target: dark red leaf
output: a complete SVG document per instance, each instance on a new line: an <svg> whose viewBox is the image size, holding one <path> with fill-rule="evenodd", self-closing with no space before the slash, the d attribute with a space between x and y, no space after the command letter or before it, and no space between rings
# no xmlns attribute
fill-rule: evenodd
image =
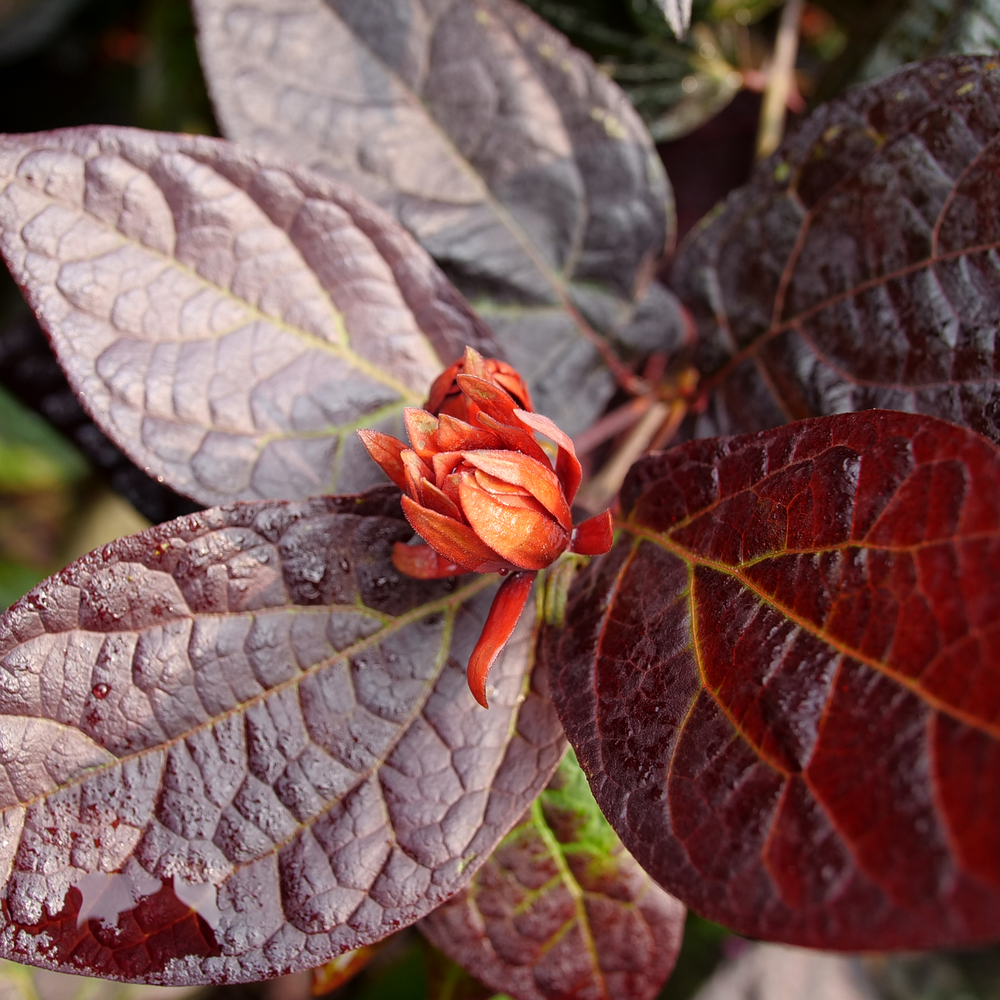
<svg viewBox="0 0 1000 1000"><path fill-rule="evenodd" d="M173 983L257 980L315 965L381 938L425 915L463 885L544 786L563 750L561 731L545 691L532 689L526 676L534 616L528 614L491 671L490 712L478 710L466 685L465 666L494 594L489 577L431 583L403 578L390 563L393 544L410 536L394 488L300 503L262 502L208 510L108 545L48 580L0 618L0 804L2 812L0 955L19 961L118 979Z"/></svg>
<svg viewBox="0 0 1000 1000"><path fill-rule="evenodd" d="M147 472L203 503L355 491L381 478L353 431L365 425L400 434L404 406L422 403L431 380L470 342L494 351L489 333L420 247L383 213L339 184L283 162L269 162L218 140L108 128L87 128L0 138L0 250L47 332L73 387L103 431Z"/></svg>
<svg viewBox="0 0 1000 1000"><path fill-rule="evenodd" d="M614 391L614 382L590 338L595 332L627 350L665 349L682 341L685 332L674 298L657 284L642 307L636 305L664 248L672 223L672 196L651 138L623 92L560 34L515 0L452 0L432 5L416 0L298 0L291 10L283 0L195 0L201 55L219 120L228 137L340 178L387 209L420 241L493 328L509 359L529 380L534 403L572 436L591 424Z"/></svg>
<svg viewBox="0 0 1000 1000"><path fill-rule="evenodd" d="M925 413L963 424L1000 443L1000 358L994 337L1000 317L996 249L1000 241L1000 208L996 194L1000 169L1000 64L992 56L943 59L910 68L827 104L814 113L696 235L684 248L675 267L675 285L696 314L701 334L698 363L710 393L708 410L696 423L695 436L758 430L803 417L879 407Z"/></svg>
<svg viewBox="0 0 1000 1000"><path fill-rule="evenodd" d="M698 912L750 936L820 947L852 949L925 948L1000 938L1000 449L967 430L931 418L883 410L809 420L756 435L695 442L646 458L634 467L623 489L624 537L608 555L592 561L571 591L565 630L548 629L542 646L558 711L601 806L627 847L654 878Z"/></svg>
<svg viewBox="0 0 1000 1000"><path fill-rule="evenodd" d="M680 946L685 914L684 907L655 884L627 853L599 809L571 752L549 785L466 888L421 922L420 928L434 944L488 986L517 1000L652 1000L673 968Z"/></svg>

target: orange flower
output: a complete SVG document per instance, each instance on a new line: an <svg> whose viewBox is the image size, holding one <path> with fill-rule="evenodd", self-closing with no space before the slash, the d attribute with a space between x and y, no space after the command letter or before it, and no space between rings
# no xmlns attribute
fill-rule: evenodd
<svg viewBox="0 0 1000 1000"><path fill-rule="evenodd" d="M381 432L361 429L358 434L372 457L404 492L402 503L405 516L427 544L414 546L396 543L392 559L398 570L419 579L434 579L468 572L497 573L507 577L498 591L468 666L469 687L477 701L486 708L486 680L490 667L510 637L527 600L537 571L551 565L565 550L588 555L609 551L613 527L610 510L573 527L570 506L581 481L581 468L570 439L550 419L534 412L526 386L512 367L467 348L464 358L442 373L432 387L427 409L406 408L403 415L411 446ZM538 432L556 445L555 468L534 436Z"/></svg>

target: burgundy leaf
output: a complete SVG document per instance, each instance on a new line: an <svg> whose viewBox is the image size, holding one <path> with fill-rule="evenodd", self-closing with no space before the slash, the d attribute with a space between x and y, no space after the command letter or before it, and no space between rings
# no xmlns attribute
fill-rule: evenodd
<svg viewBox="0 0 1000 1000"><path fill-rule="evenodd" d="M361 425L399 432L403 406L423 402L430 380L471 341L493 350L488 332L417 244L383 213L338 184L285 163L268 161L217 140L107 127L0 137L0 249L46 330L74 389L101 428L142 468L200 502L301 496L363 488L381 478L353 433Z"/></svg>
<svg viewBox="0 0 1000 1000"><path fill-rule="evenodd" d="M519 1000L653 1000L672 969L680 947L685 908L653 882L624 849L598 807L571 751L546 789L477 874L471 884L421 922L420 928L435 945L488 986Z"/></svg>
<svg viewBox="0 0 1000 1000"><path fill-rule="evenodd" d="M658 882L698 912L747 935L817 947L852 949L922 948L997 939L1000 929L1000 449L967 430L925 416L871 411L809 420L756 435L694 442L644 459L633 468L623 490L624 536L609 554L591 562L571 591L564 631L548 629L542 646L558 711L600 805L632 854Z"/></svg>
<svg viewBox="0 0 1000 1000"><path fill-rule="evenodd" d="M547 782L563 750L561 731L545 691L531 687L526 671L533 633L528 615L492 670L491 711L477 709L465 681L465 663L483 624L495 586L490 578L429 583L404 579L391 566L392 545L411 536L393 487L358 496L231 505L167 523L94 552L38 587L0 619L0 789L3 825L0 954L17 961L119 979L174 983L258 980L311 966L374 941L420 918L461 888Z"/></svg>
<svg viewBox="0 0 1000 1000"><path fill-rule="evenodd" d="M220 123L230 138L283 155L345 181L383 206L413 233L493 327L511 362L528 376L535 405L572 435L590 425L614 391L614 382L594 346L595 330L625 349L669 348L685 335L675 300L658 285L637 312L636 304L667 241L673 216L670 189L651 139L624 94L560 34L515 0L378 0L194 0L202 59Z"/></svg>
<svg viewBox="0 0 1000 1000"><path fill-rule="evenodd" d="M1000 317L996 249L1000 241L1000 215L996 195L1000 162L1000 66L993 57L955 57L912 67L820 107L685 246L675 268L676 287L697 316L702 340L698 364L710 393L708 410L697 423L695 436L758 430L808 416L880 407L925 413L960 423L1000 443L1000 356L994 343Z"/></svg>

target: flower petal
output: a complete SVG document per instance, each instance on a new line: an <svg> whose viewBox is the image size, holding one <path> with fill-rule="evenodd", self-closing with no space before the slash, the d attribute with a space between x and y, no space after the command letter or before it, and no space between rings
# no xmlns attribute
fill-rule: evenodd
<svg viewBox="0 0 1000 1000"><path fill-rule="evenodd" d="M456 467L461 464L463 460L461 452L442 452L435 455L432 460L435 484L442 489L446 478L453 473Z"/></svg>
<svg viewBox="0 0 1000 1000"><path fill-rule="evenodd" d="M499 387L487 380L459 373L456 377L456 383L469 401L491 417L503 424L518 426L514 413L516 405L512 397Z"/></svg>
<svg viewBox="0 0 1000 1000"><path fill-rule="evenodd" d="M458 521L463 520L459 505L427 479L423 478L419 485L419 502L425 507Z"/></svg>
<svg viewBox="0 0 1000 1000"><path fill-rule="evenodd" d="M407 484L405 467L400 455L407 447L404 443L389 435L381 432L369 429L359 429L357 433L373 460L380 466L390 479L394 483L403 490L407 490Z"/></svg>
<svg viewBox="0 0 1000 1000"><path fill-rule="evenodd" d="M567 501L571 504L578 490L582 477L582 470L571 439L549 417L524 410L514 410L519 420L534 431L543 435L553 441L558 447L556 466L556 474L562 484Z"/></svg>
<svg viewBox="0 0 1000 1000"><path fill-rule="evenodd" d="M476 418L484 427L494 432L501 440L501 448L519 452L529 456L546 465L551 466L549 457L531 433L520 426L506 425L493 419L487 414L480 412Z"/></svg>
<svg viewBox="0 0 1000 1000"><path fill-rule="evenodd" d="M502 447L502 439L495 433L483 427L474 426L447 414L442 414L439 421L438 442L440 451L454 451L468 449L494 449Z"/></svg>
<svg viewBox="0 0 1000 1000"><path fill-rule="evenodd" d="M508 562L521 569L538 570L550 565L567 547L570 533L553 519L548 513L501 504L477 484L472 476L464 476L460 483L461 508L476 536Z"/></svg>
<svg viewBox="0 0 1000 1000"><path fill-rule="evenodd" d="M420 484L423 479L431 477L432 471L420 457L411 449L405 449L399 455L404 467L406 478L406 492L412 499L420 499Z"/></svg>
<svg viewBox="0 0 1000 1000"><path fill-rule="evenodd" d="M527 386L517 371L510 365L495 359L490 359L496 370L492 374L492 380L511 395L524 410L533 412L534 408Z"/></svg>
<svg viewBox="0 0 1000 1000"><path fill-rule="evenodd" d="M495 450L497 451L473 451L463 452L463 458L466 463L497 478L523 487L544 505L568 532L572 527L572 516L560 482L550 466L517 452Z"/></svg>
<svg viewBox="0 0 1000 1000"><path fill-rule="evenodd" d="M443 371L433 382L425 408L432 414L439 414L448 396L452 394L457 396L460 392L455 383L455 378L462 366L462 360L456 362Z"/></svg>
<svg viewBox="0 0 1000 1000"><path fill-rule="evenodd" d="M403 410L404 423L412 448L421 459L431 459L435 453L441 450L437 442L439 420L422 408L408 407Z"/></svg>
<svg viewBox="0 0 1000 1000"><path fill-rule="evenodd" d="M421 506L404 494L402 498L403 512L414 529L429 545L451 562L469 571L487 573L512 568L511 564L496 553L469 526Z"/></svg>
<svg viewBox="0 0 1000 1000"><path fill-rule="evenodd" d="M396 569L412 578L427 580L438 579L460 575L470 572L463 567L459 566L440 554L430 546L425 544L409 545L397 541L393 549L392 562Z"/></svg>
<svg viewBox="0 0 1000 1000"><path fill-rule="evenodd" d="M518 572L512 574L504 580L495 596L481 634L468 662L467 674L470 690L478 703L487 709L486 682L490 668L508 641L527 602L536 574L532 572Z"/></svg>
<svg viewBox="0 0 1000 1000"><path fill-rule="evenodd" d="M602 554L610 550L613 540L614 523L610 509L581 522L574 530L570 547L571 552L586 555L595 555Z"/></svg>

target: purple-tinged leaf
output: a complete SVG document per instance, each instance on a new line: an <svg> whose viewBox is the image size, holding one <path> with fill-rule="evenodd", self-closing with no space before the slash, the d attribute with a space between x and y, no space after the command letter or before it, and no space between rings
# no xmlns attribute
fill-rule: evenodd
<svg viewBox="0 0 1000 1000"><path fill-rule="evenodd" d="M421 248L382 212L336 183L285 163L267 161L220 140L159 134L119 128L87 128L0 138L0 250L47 332L72 386L103 431L147 472L202 503L261 498L291 498L364 488L381 478L353 433L361 425L400 432L402 407L422 402L432 379L471 342L491 353L491 337Z"/></svg>
<svg viewBox="0 0 1000 1000"><path fill-rule="evenodd" d="M696 436L759 430L808 416L881 407L924 413L960 423L1000 443L1000 353L996 346L1000 315L1000 218L996 195L1000 161L1000 64L992 57L955 57L911 67L820 107L684 247L675 268L675 286L696 315L701 335L698 364L710 392L709 407L693 428Z"/></svg>
<svg viewBox="0 0 1000 1000"><path fill-rule="evenodd" d="M657 885L625 851L594 800L571 750L546 788L467 887L421 922L420 928L434 944L488 986L517 1000L653 1000L673 968L680 946L686 909Z"/></svg>
<svg viewBox="0 0 1000 1000"><path fill-rule="evenodd" d="M482 626L495 588L490 578L430 583L404 579L391 567L392 544L411 535L392 487L359 496L231 505L172 521L94 552L39 586L0 618L0 816L2 820L0 954L17 961L112 978L167 983L253 981L315 965L372 942L422 917L464 885L547 782L564 748L561 731L546 692L532 688L526 670L534 635L529 615L493 669L490 712L477 709L465 682L465 663Z"/></svg>
<svg viewBox="0 0 1000 1000"><path fill-rule="evenodd" d="M558 711L602 809L636 859L657 881L697 912L749 936L815 947L855 950L913 949L971 944L1000 938L1000 447L965 429L923 415L872 411L818 418L747 436L692 442L637 462L622 488L623 536L611 553L591 561L570 590L565 630L547 629L540 647Z"/></svg>
<svg viewBox="0 0 1000 1000"><path fill-rule="evenodd" d="M637 315L636 304L663 250L673 215L670 189L649 135L623 93L560 34L515 0L378 0L195 0L201 55L219 121L229 137L271 153L280 153L348 183L389 210L420 241L494 329L510 361L527 375L536 406L573 435L591 424L615 388L590 337L594 329L622 348L667 349L684 337L676 303L659 285Z"/></svg>

